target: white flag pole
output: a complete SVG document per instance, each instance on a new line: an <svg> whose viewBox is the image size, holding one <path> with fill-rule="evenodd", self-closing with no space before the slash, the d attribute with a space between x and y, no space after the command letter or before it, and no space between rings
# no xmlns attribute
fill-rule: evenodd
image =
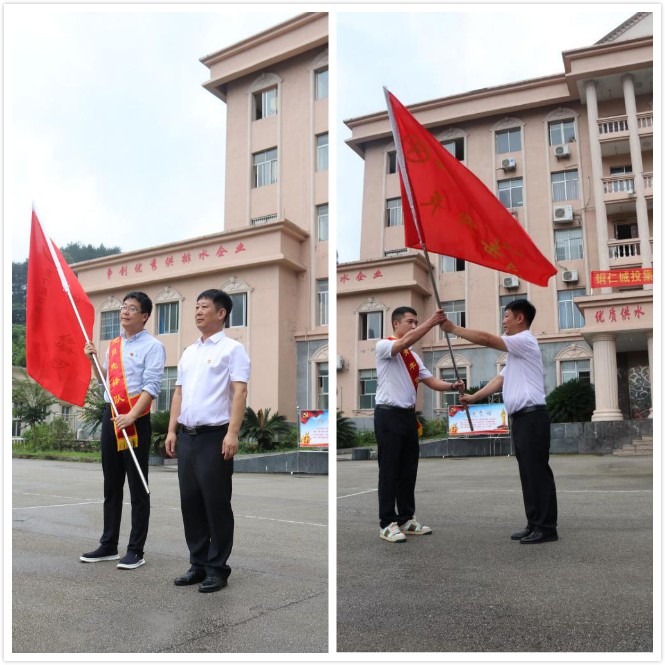
<svg viewBox="0 0 665 665"><path fill-rule="evenodd" d="M41 220L33 203L33 210L40 226L59 276L62 287L68 297L86 342L91 342L89 338L77 307L72 295L71 290L49 235L45 231ZM141 469L130 441L124 427L121 431L125 439L126 443L146 492L150 494L149 487ZM99 362L96 353L92 357L95 364L98 374L102 381L106 394L111 395L110 390ZM115 404L111 400L110 404L115 417L120 415Z"/></svg>
<svg viewBox="0 0 665 665"><path fill-rule="evenodd" d="M394 138L398 163L412 216L420 244L425 257L438 309L443 309L428 252L424 239L416 209L405 164L404 154L399 131L396 124L390 99L388 89L384 86L383 90L385 95L391 129ZM456 380L460 380L459 374L449 337L448 332L444 331L445 337L450 355ZM473 433L474 430L468 407L468 405L464 404L466 414L470 429ZM459 390L460 394L464 392Z"/></svg>

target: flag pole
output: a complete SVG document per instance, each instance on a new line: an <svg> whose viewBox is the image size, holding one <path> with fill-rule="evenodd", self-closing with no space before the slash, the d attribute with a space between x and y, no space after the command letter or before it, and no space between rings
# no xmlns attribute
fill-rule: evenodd
<svg viewBox="0 0 665 665"><path fill-rule="evenodd" d="M52 244L51 238L45 231L42 223L33 206L33 211L37 217L52 258L59 276L62 287L69 299L86 342L90 342L88 335L73 297L70 288L63 270ZM126 443L146 492L150 494L149 487L141 469L130 441L125 429L120 430L124 436ZM102 381L106 393L110 396L110 390L103 373L96 354L93 354L92 358L95 364L98 374ZM115 404L111 400L110 404L115 417L120 415Z"/></svg>
<svg viewBox="0 0 665 665"><path fill-rule="evenodd" d="M388 94L390 93L385 85L383 88L386 101L391 129L395 142L396 152L400 171L402 176L402 180L407 196L409 205L423 253L427 264L434 295L439 309L443 309L432 267L414 202L406 169L400 134L396 125L390 100ZM450 355L455 376L457 382L460 380L459 374L448 332L444 330L445 337ZM465 411L471 432L475 431L474 430L468 406L464 404ZM459 390L461 396L464 392Z"/></svg>

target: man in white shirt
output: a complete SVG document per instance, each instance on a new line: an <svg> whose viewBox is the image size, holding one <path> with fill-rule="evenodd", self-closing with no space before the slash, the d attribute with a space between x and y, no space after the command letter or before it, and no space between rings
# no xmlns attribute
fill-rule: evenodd
<svg viewBox="0 0 665 665"><path fill-rule="evenodd" d="M458 389L464 391L464 383L460 381L452 384L436 378L425 368L419 356L409 348L445 319L443 310L438 310L426 321L418 326L417 313L412 307L397 307L391 317L394 334L391 338L379 340L375 348L377 367L377 388L374 418L375 431L378 447L379 479L378 494L379 500L380 538L393 543L406 542L406 535L427 535L432 533L431 528L420 524L415 518L415 489L419 456L418 424L415 409L418 385L422 382L430 388L439 391Z"/></svg>
<svg viewBox="0 0 665 665"><path fill-rule="evenodd" d="M181 508L191 567L184 575L173 580L177 586L199 584L199 591L203 593L215 592L226 586L231 570L227 563L233 545L234 519L231 505L233 458L238 449L238 433L244 417L250 368L250 362L243 345L225 335L223 328L232 308L231 298L223 291L212 289L202 292L197 299L195 317L201 337L184 351L178 366L176 385L172 401L166 447L167 454L173 458L178 445L178 474L181 497Z"/></svg>
<svg viewBox="0 0 665 665"><path fill-rule="evenodd" d="M550 421L545 402L545 395L542 358L537 340L529 330L536 313L535 307L526 299L519 299L507 304L503 320L504 336L467 329L456 325L446 317L442 325L443 329L476 344L507 352L506 366L501 373L473 395L463 395L460 400L467 404L472 404L495 392L503 391L503 397L508 413L512 418L511 431L517 457L527 521L526 527L522 530L512 534L511 538L525 544L536 544L557 540L557 503L555 482L549 463L550 437Z"/></svg>

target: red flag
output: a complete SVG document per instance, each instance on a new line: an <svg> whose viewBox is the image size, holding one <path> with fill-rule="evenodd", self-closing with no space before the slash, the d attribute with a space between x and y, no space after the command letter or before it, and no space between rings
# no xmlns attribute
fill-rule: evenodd
<svg viewBox="0 0 665 665"><path fill-rule="evenodd" d="M391 93L387 93L395 121L396 144L402 146L406 174L400 173L406 246L421 249L421 244L413 218L405 188L404 177L408 179L424 243L428 251L462 259L494 269L517 275L530 282L544 286L557 270L542 254L514 217L487 187L440 144L409 112Z"/></svg>
<svg viewBox="0 0 665 665"><path fill-rule="evenodd" d="M83 350L85 339L68 296L64 289L42 228L36 214L33 209L28 267L26 329L26 357L27 373L39 384L59 399L76 405L83 406L91 377L91 365ZM56 246L52 244L89 339L92 335L94 319L94 309L79 282Z"/></svg>

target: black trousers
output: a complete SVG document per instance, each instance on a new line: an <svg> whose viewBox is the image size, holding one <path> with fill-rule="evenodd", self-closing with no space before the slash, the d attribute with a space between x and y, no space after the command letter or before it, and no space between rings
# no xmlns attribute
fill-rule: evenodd
<svg viewBox="0 0 665 665"><path fill-rule="evenodd" d="M415 411L392 408L388 409L376 408L374 414L374 425L378 448L379 479L378 488L380 527L384 528L394 521L401 525L413 517L415 510L415 492L419 455L419 444Z"/></svg>
<svg viewBox="0 0 665 665"><path fill-rule="evenodd" d="M526 516L528 525L548 533L556 530L557 522L557 500L555 483L553 473L549 465L550 437L550 420L546 410L542 410L520 415L512 419L512 434L519 470Z"/></svg>
<svg viewBox="0 0 665 665"><path fill-rule="evenodd" d="M148 530L150 511L150 498L143 485L129 450L118 451L111 415L111 407L107 404L102 421L101 440L102 465L104 480L104 526L100 544L117 547L119 538L122 510L124 484L127 477L131 498L131 530L127 549L143 556ZM137 448L133 449L147 483L148 479L148 461L151 437L150 415L146 414L135 421L139 444Z"/></svg>
<svg viewBox="0 0 665 665"><path fill-rule="evenodd" d="M190 563L192 568L219 575L226 580L232 570L227 563L233 545L234 517L231 505L233 460L224 460L221 452L222 442L227 430L226 426L222 429L190 436L184 431L178 435L178 473L181 501L181 507L186 541L190 554Z"/></svg>

